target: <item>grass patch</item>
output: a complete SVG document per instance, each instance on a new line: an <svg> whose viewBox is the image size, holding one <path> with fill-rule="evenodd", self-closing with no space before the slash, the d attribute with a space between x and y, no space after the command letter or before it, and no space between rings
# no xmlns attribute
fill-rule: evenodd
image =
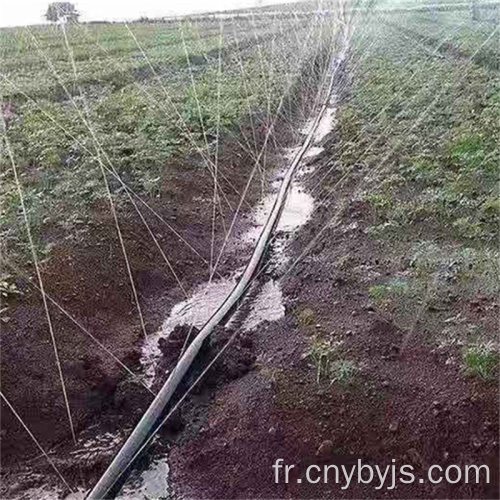
<svg viewBox="0 0 500 500"><path fill-rule="evenodd" d="M376 285L369 288L368 292L370 299L378 303L380 303L387 299L389 296L389 290L387 286L383 285Z"/></svg>
<svg viewBox="0 0 500 500"><path fill-rule="evenodd" d="M358 367L354 362L346 360L339 360L332 363L331 368L331 372L332 382L336 382L343 385L347 385L353 382L358 371Z"/></svg>
<svg viewBox="0 0 500 500"><path fill-rule="evenodd" d="M437 227L446 227L448 233L457 238L480 240L487 244L495 241L498 236L498 209L500 170L500 148L496 139L500 133L500 109L497 71L450 57L437 59L418 49L407 36L396 31L389 39L380 27L368 25L364 34L372 30L365 43L378 44L354 82L349 102L339 110L339 130L343 139L342 166L346 172L360 162L371 171L376 170L362 196L375 212L373 235L407 238L409 230L425 222ZM402 15L401 24L415 27L419 32L442 30L455 14L442 13L439 23L424 17L417 20L415 14ZM490 29L479 30L476 24L466 22L458 33L466 33L468 38L457 35L462 46L468 40L471 52L488 38ZM419 125L418 118L442 88L447 89L427 112L423 121ZM495 43L493 39L487 47L491 49Z"/></svg>
<svg viewBox="0 0 500 500"><path fill-rule="evenodd" d="M485 345L479 345L466 348L463 352L463 360L465 371L469 376L476 377L486 380L494 379L498 368L499 360L498 354L491 346Z"/></svg>
<svg viewBox="0 0 500 500"><path fill-rule="evenodd" d="M173 161L202 151L213 160L216 148L215 138L234 138L246 146L239 127L267 113L275 117L280 99L303 69L297 54L303 41L296 33L305 33L309 26L296 20L282 19L282 25L263 19L251 24L227 20L221 42L219 24L199 22L136 24L131 27L140 48L124 26L118 24L106 26L78 25L67 27L67 34L76 67L75 71L61 28L52 26L33 27L31 31L37 42L22 29L0 30L3 63L8 80L0 81L2 112L8 109L8 136L14 153L37 246L47 255L50 247L41 235L55 234L55 243L66 238L77 240L86 230L92 217L92 209L106 198L106 190L98 162L95 137L102 148L100 156L136 194L156 198L160 195L165 169ZM2 208L0 231L4 252L26 261L27 244L14 184L13 174L3 149L1 163L7 165L2 174L0 194L6 201ZM124 206L127 199L122 184L109 173L108 179L115 202Z"/></svg>
<svg viewBox="0 0 500 500"><path fill-rule="evenodd" d="M338 113L338 150L332 158L354 186L359 186L358 197L372 210L363 222L367 224L366 232L380 253L391 262L392 280L388 277L370 283L367 296L403 327L410 327L419 313L419 330L430 332L424 341L436 345L440 333L447 328L446 320L461 311L467 323L479 323L474 304L479 303L482 315L479 342L485 343L493 337L494 301L500 290L499 258L500 176L500 94L498 88L498 71L490 62L500 35L493 24L481 25L471 20L467 12L442 11L435 20L430 13L401 13L396 24L393 17L368 18L361 37L354 40L352 68L359 62L360 71L352 78L345 100ZM432 52L446 35L450 36L442 51L443 57L436 57ZM330 187L336 185L337 177L332 176ZM370 57L362 57L365 49L370 51ZM468 60L480 48L476 58Z"/></svg>
<svg viewBox="0 0 500 500"><path fill-rule="evenodd" d="M408 295L412 292L408 280L400 278L395 278L384 285L376 285L368 288L368 294L369 298L378 304L382 304L390 300L396 300Z"/></svg>
<svg viewBox="0 0 500 500"><path fill-rule="evenodd" d="M331 372L331 368L334 352L330 341L322 339L318 336L314 336L310 347L306 354L306 355L312 362L316 371L316 381L318 384L325 379L330 379Z"/></svg>
<svg viewBox="0 0 500 500"><path fill-rule="evenodd" d="M416 278L426 284L433 282L436 289L448 289L452 287L455 291L465 297L480 295L487 297L495 297L500 291L500 252L494 249L484 248L474 248L466 246L452 245L439 245L431 241L422 241L415 244L410 251L410 267L416 271Z"/></svg>

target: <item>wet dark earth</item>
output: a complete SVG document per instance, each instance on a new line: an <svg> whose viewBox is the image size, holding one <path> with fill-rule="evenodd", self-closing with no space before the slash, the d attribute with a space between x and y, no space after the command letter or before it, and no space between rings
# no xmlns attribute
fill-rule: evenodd
<svg viewBox="0 0 500 500"><path fill-rule="evenodd" d="M494 381L486 382L465 377L460 364L460 349L456 346L436 346L428 342L428 332L413 318L406 324L396 321L389 312L377 306L367 292L380 276L396 276L402 263L390 257L387 247L366 234L374 216L366 203L350 199L353 187L351 182L335 192L336 200L331 206L318 205L312 217L298 232L287 248L285 265L271 270L270 275L281 287L285 315L275 321L261 323L252 331L252 350L256 358L253 369L243 377L225 384L214 393L207 389L211 402L200 407L193 404L184 409L186 425L170 455L173 481L185 497L195 498L499 498L498 386ZM373 467L411 465L417 479L409 485L396 480L394 487L354 482L347 489L330 478L329 483L309 484L304 478L308 465L351 467L359 459ZM316 371L308 354L317 338L327 339L336 359L354 366L355 373L347 383L318 383ZM427 478L432 465L465 467L472 464L489 466L491 476L477 484L430 482ZM273 466L278 458L293 467L289 482L276 481ZM471 304L456 303L453 310L432 313L450 317L459 313L477 316ZM303 179L306 190L316 182L312 175L326 156L318 155L311 163ZM499 305L482 308L484 321L495 321ZM307 253L303 252L323 228L323 235ZM335 133L325 145L332 155L335 147ZM335 171L330 182L334 184L343 173ZM334 216L338 222L325 227ZM345 199L345 207L336 218Z"/></svg>

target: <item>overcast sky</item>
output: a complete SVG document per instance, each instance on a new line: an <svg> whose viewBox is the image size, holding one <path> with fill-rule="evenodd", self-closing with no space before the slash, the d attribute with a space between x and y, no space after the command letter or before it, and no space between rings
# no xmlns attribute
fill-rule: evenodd
<svg viewBox="0 0 500 500"><path fill-rule="evenodd" d="M230 9L254 6L258 4L257 0L75 0L73 1L81 15L81 20L85 21L94 20L123 20L136 19L141 16L156 17L167 15ZM50 1L46 0L0 0L0 26L17 26L44 22L43 16ZM291 0L264 0L260 3L266 5L280 3L284 3Z"/></svg>

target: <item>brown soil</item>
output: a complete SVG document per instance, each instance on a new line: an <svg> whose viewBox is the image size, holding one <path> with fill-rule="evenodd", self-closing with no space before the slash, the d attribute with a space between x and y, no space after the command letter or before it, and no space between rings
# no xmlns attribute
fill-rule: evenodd
<svg viewBox="0 0 500 500"><path fill-rule="evenodd" d="M108 206L105 202L95 207L86 235L78 241L61 240L50 228L43 228L44 237L59 242L41 268L46 293L133 371L139 373L139 352L143 335L114 221ZM29 268L20 272L17 285L24 295L7 303L10 321L2 325L2 390L45 449L68 445L71 435L41 295L30 283L39 284L26 276L35 276L34 269ZM130 425L152 397L144 388L130 381L125 371L69 318L51 303L50 310L74 423L78 434L95 424L105 427L107 422L116 427L117 418L124 427ZM165 224L138 202L140 209L176 271L185 291L208 279L210 251L213 185L212 178L200 158L195 156L165 165L161 197L144 199L166 222L175 228L195 248L199 256L177 237ZM173 305L185 296L140 218L130 203L122 203L118 209L119 221L143 312L147 333L154 333ZM226 227L230 224L246 182L255 163L254 153L228 137L220 146L219 181L227 199L221 201ZM39 451L3 401L1 442L3 473L7 474L28 459L39 455ZM244 216L261 195L259 182L253 182L240 212ZM218 271L221 275L241 265L241 257L226 252ZM216 248L220 248L225 235L220 212L217 217ZM258 148L262 145L266 130L264 123L257 130ZM252 136L251 130L241 127L239 138ZM267 157L272 163L274 151L269 145ZM284 144L289 139L284 133L278 140ZM131 394L135 412L129 414Z"/></svg>
<svg viewBox="0 0 500 500"><path fill-rule="evenodd" d="M373 222L373 215L365 204L352 202L344 212L340 225L325 230L324 236L313 249L282 281L287 311L284 319L259 327L251 336L253 354L257 359L252 372L215 390L209 386L204 389L210 403L191 402L183 411L186 426L171 454L174 483L186 498L498 498L498 463L498 384L465 377L460 364L460 351L455 348L437 349L428 339L429 333L412 321L402 326L395 324L391 314L370 302L367 292L379 276L395 276L401 265L381 242L377 242L363 231ZM307 465L354 464L359 457L366 464L383 466L408 464L413 466L416 478L424 478L424 483L398 484L395 489L374 489L379 483L351 485L348 489L340 489L346 483L308 484L304 479ZM315 370L305 356L314 335L342 343L340 357L354 362L359 370L351 383L317 383ZM449 465L487 464L491 472L490 484L429 483L426 471L435 464L445 468ZM297 257L333 214L336 204L329 209L321 208L292 244L292 258ZM476 301L465 303L459 301L445 310L428 313L449 317L460 312L478 320ZM279 457L294 467L289 484L275 482L273 465ZM495 324L499 304L493 303L480 309L482 323ZM337 194L338 202L351 193L352 185Z"/></svg>

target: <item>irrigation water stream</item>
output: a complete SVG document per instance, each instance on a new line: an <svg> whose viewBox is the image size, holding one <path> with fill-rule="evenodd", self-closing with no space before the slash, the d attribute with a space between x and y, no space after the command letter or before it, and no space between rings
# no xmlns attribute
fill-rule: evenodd
<svg viewBox="0 0 500 500"><path fill-rule="evenodd" d="M152 385L157 364L162 355L158 344L159 338L167 338L177 326L190 325L200 328L205 324L234 288L245 268L236 269L229 277L206 282L198 286L189 298L175 305L159 331L149 337L143 345L141 362L144 368L146 384ZM335 109L332 104L325 113L314 134L314 144L304 158L291 185L284 207L275 230L277 235L274 240L269 258L278 266L286 262L285 244L292 234L308 221L314 209L314 199L302 186L301 177L312 170L308 166L323 150L320 144L333 127L334 123ZM264 321L273 321L283 316L285 310L279 283L270 278L261 288L252 301L250 310L242 325L244 330L251 330ZM275 181L271 183L271 190L253 210L251 226L241 238L244 245L253 247L259 237L273 207L284 173L283 169L275 173ZM293 159L299 148L291 148L286 153L287 159ZM308 122L300 132L305 135L309 133L312 123Z"/></svg>

